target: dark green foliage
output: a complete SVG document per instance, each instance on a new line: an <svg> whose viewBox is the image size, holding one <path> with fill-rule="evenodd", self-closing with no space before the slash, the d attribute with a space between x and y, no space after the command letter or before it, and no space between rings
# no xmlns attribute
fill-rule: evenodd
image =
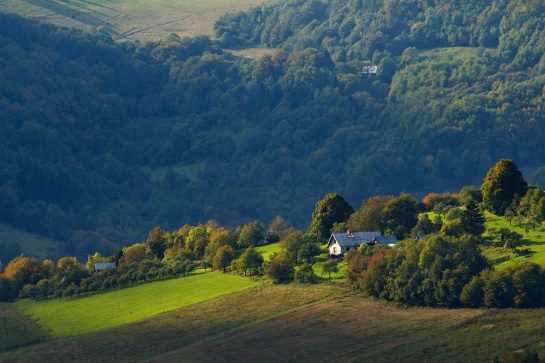
<svg viewBox="0 0 545 363"><path fill-rule="evenodd" d="M504 248L510 249L512 250L516 248L522 239L523 236L519 233L518 232L512 231L507 228L502 228L498 230L498 231L500 242L504 244Z"/></svg>
<svg viewBox="0 0 545 363"><path fill-rule="evenodd" d="M335 223L345 222L354 212L353 208L346 201L343 197L335 193L331 193L326 195L323 199L316 204L315 210L312 214L312 221L310 226L308 232L316 235L322 243L328 240L331 233L331 230Z"/></svg>
<svg viewBox="0 0 545 363"><path fill-rule="evenodd" d="M316 283L317 279L315 274L312 268L312 265L308 264L303 264L303 265L299 267L300 268L296 270L294 274L294 281L300 283L305 283L309 284Z"/></svg>
<svg viewBox="0 0 545 363"><path fill-rule="evenodd" d="M466 205L466 209L462 212L461 221L461 226L465 233L479 237L485 230L484 221L485 223L485 218L483 214L475 204L470 203Z"/></svg>
<svg viewBox="0 0 545 363"><path fill-rule="evenodd" d="M512 202L515 196L523 197L526 193L527 188L527 184L517 166L513 161L506 159L502 159L492 167L488 172L481 187L483 198L483 206L489 211L497 215L503 215Z"/></svg>
<svg viewBox="0 0 545 363"><path fill-rule="evenodd" d="M2 277L0 277L0 301L5 302L11 302L15 300L17 298L18 294L18 289L16 283L9 279Z"/></svg>
<svg viewBox="0 0 545 363"><path fill-rule="evenodd" d="M478 183L493 161L507 156L524 166L540 167L545 157L542 104L545 69L545 38L541 7L521 0L480 2L420 1L354 1L326 3L312 0L263 5L246 13L225 14L216 25L217 44L208 37L186 38L169 37L165 41L145 44L116 43L104 32L93 35L78 30L40 24L11 15L1 15L0 22L0 146L0 221L63 240L55 258L68 253L82 259L97 250L108 256L121 246L145 239L151 225L172 229L184 223L196 223L212 218L233 227L257 218L264 221L288 210L291 225L303 230L319 196L336 189L351 202L382 194L397 194L402 191L457 190L462 185ZM278 47L276 52L255 62L236 58L217 45L257 44ZM379 65L377 75L360 75L362 64ZM201 247L192 253L202 255Z"/></svg>
<svg viewBox="0 0 545 363"><path fill-rule="evenodd" d="M461 305L460 297L465 285L469 282L484 269L488 267L488 262L482 255L474 238L468 236L458 239L450 239L436 235L432 235L422 241L406 240L401 248L377 252L367 259L363 256L350 261L347 273L362 291L366 294L409 305L438 306L454 307ZM475 298L464 297L464 299L473 301Z"/></svg>
<svg viewBox="0 0 545 363"><path fill-rule="evenodd" d="M437 224L430 220L428 214L423 214L420 218L415 226L412 230L412 235L415 236L423 234L427 234L436 233L441 229L442 224Z"/></svg>
<svg viewBox="0 0 545 363"><path fill-rule="evenodd" d="M331 261L327 261L322 264L322 273L324 274L328 274L328 279L331 280L331 273L337 273L339 270L337 261L329 260Z"/></svg>
<svg viewBox="0 0 545 363"><path fill-rule="evenodd" d="M240 257L237 262L237 269L241 272L246 276L247 272L251 275L256 274L258 270L262 265L264 261L263 257L260 253L255 250L253 246L249 246Z"/></svg>
<svg viewBox="0 0 545 363"><path fill-rule="evenodd" d="M381 214L382 222L382 230L388 235L393 234L399 239L406 237L417 223L418 219L418 212L416 200L407 194L403 194L385 204Z"/></svg>
<svg viewBox="0 0 545 363"><path fill-rule="evenodd" d="M264 241L264 227L262 223L258 221L253 221L248 224L243 226L239 234L237 243L240 248L245 248L251 246L256 246Z"/></svg>
<svg viewBox="0 0 545 363"><path fill-rule="evenodd" d="M282 253L275 253L270 256L270 261L265 269L265 273L267 277L271 279L275 283L282 283L289 282L292 278L294 270L293 263L290 257Z"/></svg>

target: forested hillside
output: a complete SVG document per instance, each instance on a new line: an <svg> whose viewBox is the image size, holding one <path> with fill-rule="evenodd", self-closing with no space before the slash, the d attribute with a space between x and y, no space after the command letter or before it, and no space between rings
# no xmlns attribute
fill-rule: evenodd
<svg viewBox="0 0 545 363"><path fill-rule="evenodd" d="M65 241L61 249L51 254L85 256L96 251L109 255L117 246L141 240L154 225L169 229L214 219L225 225L240 225L256 218L267 223L280 214L300 229L309 224L314 204L328 192L339 192L354 206L373 195L455 190L466 184L480 185L486 171L500 158L511 158L524 170L536 170L527 180L543 186L544 128L545 38L544 1L493 1L489 2L370 0L320 2L313 0L285 2L223 17L216 25L216 41L205 37L181 39L174 34L159 43L115 43L102 28L92 34L26 20L13 15L0 15L0 220L29 231L41 233ZM278 48L272 55L257 61L236 58L225 48L256 45ZM362 65L378 65L377 75L361 75Z"/></svg>

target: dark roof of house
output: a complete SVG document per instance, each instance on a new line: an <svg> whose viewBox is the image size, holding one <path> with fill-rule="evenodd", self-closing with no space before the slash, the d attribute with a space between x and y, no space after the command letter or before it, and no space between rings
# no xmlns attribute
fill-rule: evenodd
<svg viewBox="0 0 545 363"><path fill-rule="evenodd" d="M107 268L114 268L116 267L116 263L114 262L109 262L107 263L95 263L94 266L95 271L98 271L103 270Z"/></svg>
<svg viewBox="0 0 545 363"><path fill-rule="evenodd" d="M335 241L342 247L354 247L359 246L364 243L368 243L372 241L376 236L381 236L381 232L351 232L350 234L346 233L335 233L331 235L328 245L331 245Z"/></svg>
<svg viewBox="0 0 545 363"><path fill-rule="evenodd" d="M378 236L374 238L374 241L379 244L385 244L389 245L396 244L398 240L397 239L395 236Z"/></svg>

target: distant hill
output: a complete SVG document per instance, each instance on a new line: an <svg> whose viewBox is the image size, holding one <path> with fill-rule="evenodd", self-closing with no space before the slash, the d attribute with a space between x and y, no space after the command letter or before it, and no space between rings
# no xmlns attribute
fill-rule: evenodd
<svg viewBox="0 0 545 363"><path fill-rule="evenodd" d="M116 43L107 27L98 27L90 33L26 20L13 15L0 15L0 201L0 220L23 230L43 234L64 241L59 252L83 257L96 251L109 255L116 247L144 239L147 232L157 224L170 231L182 225L212 219L233 227L257 218L266 224L279 214L298 228L306 228L316 202L329 192L338 192L355 207L372 195L408 192L422 196L431 191L459 190L464 184L480 185L487 170L500 158L510 158L529 173L527 180L543 185L545 151L544 128L545 40L542 2L466 2L457 6L446 1L351 1L340 3L301 0L261 6L250 11L225 15L215 25L215 40L205 37L181 38L174 33L157 43ZM257 61L235 57L225 47L273 47L277 50ZM377 65L377 74L361 74L363 65Z"/></svg>

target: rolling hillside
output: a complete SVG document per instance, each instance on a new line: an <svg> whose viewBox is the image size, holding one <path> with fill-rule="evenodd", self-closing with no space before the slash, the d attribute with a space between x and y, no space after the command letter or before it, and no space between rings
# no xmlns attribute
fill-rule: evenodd
<svg viewBox="0 0 545 363"><path fill-rule="evenodd" d="M273 361L302 362L351 361L380 362L403 361L479 362L510 358L513 353L522 349L544 356L543 309L489 310L399 308L374 301L352 296L340 287L328 286L303 287L291 285L260 287L222 296L158 315L148 319L98 332L51 340L26 348L0 353L0 362L33 362L46 359L52 361L80 360L99 362L108 360L125 361L214 361L220 353L224 361ZM103 304L107 303L110 294L103 294Z"/></svg>
<svg viewBox="0 0 545 363"><path fill-rule="evenodd" d="M96 251L108 256L119 246L141 241L154 225L169 230L212 219L232 227L257 219L267 223L280 214L297 228L306 229L316 202L329 192L341 193L354 207L372 195L397 194L404 190L421 197L431 191L455 191L468 184L479 186L486 171L500 158L514 159L532 183L543 185L543 89L545 64L540 1L528 7L523 1L482 3L474 1L454 6L450 2L358 1L331 3L312 0L265 4L244 12L228 12L214 24L214 38L202 37L183 38L176 34L179 24L160 17L170 15L182 20L182 5L198 8L190 2L179 4L167 15L168 1L146 6L150 14L163 14L152 24L140 24L124 17L125 12L135 19L144 11L138 2L48 2L49 11L40 2L2 2L3 9L43 19L57 12L64 20L88 22L93 28L91 32L48 25L4 14L0 23L0 117L7 122L1 123L0 221L16 228L63 241L57 252L82 258ZM162 28L157 34L169 34L154 43L115 41L122 37ZM276 50L255 61L235 55L225 49L250 47ZM361 76L362 65L375 64L380 71L375 75ZM213 14L220 10L211 3L199 3ZM246 9L250 4L241 3L232 9Z"/></svg>

